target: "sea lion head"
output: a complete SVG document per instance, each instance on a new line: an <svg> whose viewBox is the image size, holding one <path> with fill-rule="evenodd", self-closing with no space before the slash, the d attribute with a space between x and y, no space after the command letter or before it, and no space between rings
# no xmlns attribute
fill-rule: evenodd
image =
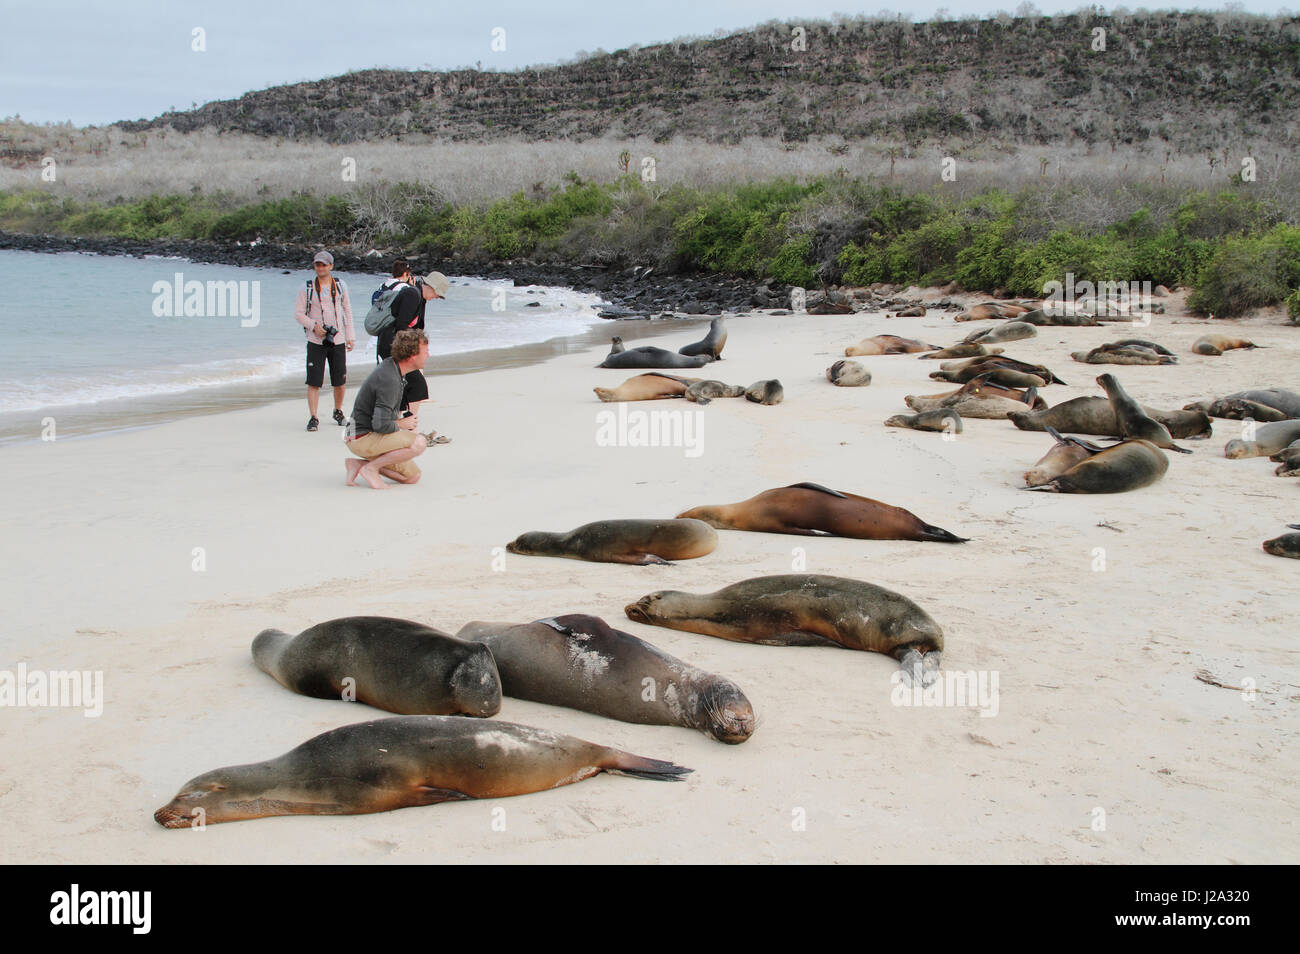
<svg viewBox="0 0 1300 954"><path fill-rule="evenodd" d="M265 786L254 784L243 770L254 770L259 767L250 765L218 769L203 774L185 783L171 801L154 813L155 822L166 828L186 828L221 822L263 817L268 814L290 814L293 810L288 803L276 803L277 811L266 811L271 804L261 797L267 790Z"/></svg>
<svg viewBox="0 0 1300 954"><path fill-rule="evenodd" d="M701 730L716 740L728 744L739 744L745 742L752 734L756 726L756 719L750 702L736 685L724 679L715 679L702 690L699 698Z"/></svg>
<svg viewBox="0 0 1300 954"><path fill-rule="evenodd" d="M458 664L449 677L449 683L453 697L459 707L458 714L486 718L498 713L501 707L501 680L491 650L484 644L471 644L470 650L465 659Z"/></svg>
<svg viewBox="0 0 1300 954"><path fill-rule="evenodd" d="M1254 442L1248 442L1238 439L1227 441L1224 452L1225 459L1240 459L1254 456L1258 456L1256 449L1258 445Z"/></svg>
<svg viewBox="0 0 1300 954"><path fill-rule="evenodd" d="M511 553L530 555L545 554L551 552L551 544L555 536L551 533L539 531L530 531L519 535L515 540L507 544L506 550Z"/></svg>
<svg viewBox="0 0 1300 954"><path fill-rule="evenodd" d="M680 595L679 591L657 591L641 598L625 607L625 613L629 619L639 622L653 625L654 621L667 618L673 599Z"/></svg>

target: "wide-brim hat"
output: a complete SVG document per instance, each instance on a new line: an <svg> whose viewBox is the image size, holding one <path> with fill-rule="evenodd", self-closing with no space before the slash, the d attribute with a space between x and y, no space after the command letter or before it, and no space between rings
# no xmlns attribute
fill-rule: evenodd
<svg viewBox="0 0 1300 954"><path fill-rule="evenodd" d="M445 297L450 285L450 283L446 276L439 272L434 271L421 278L416 279L417 283L430 285L440 297Z"/></svg>

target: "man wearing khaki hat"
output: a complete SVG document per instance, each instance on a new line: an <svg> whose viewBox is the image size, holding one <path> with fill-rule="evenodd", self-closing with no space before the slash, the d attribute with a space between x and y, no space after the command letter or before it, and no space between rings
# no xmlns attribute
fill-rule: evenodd
<svg viewBox="0 0 1300 954"><path fill-rule="evenodd" d="M393 337L402 330L425 330L425 310L428 302L434 299L445 299L450 284L446 276L438 272L432 272L423 277L412 276L409 270L402 275L394 277L406 282L410 286L397 295L390 307L395 320L377 336L376 347L377 361L382 361L390 357ZM422 371L416 368L406 374L406 387L401 410L418 417L418 405L429 398L428 385Z"/></svg>

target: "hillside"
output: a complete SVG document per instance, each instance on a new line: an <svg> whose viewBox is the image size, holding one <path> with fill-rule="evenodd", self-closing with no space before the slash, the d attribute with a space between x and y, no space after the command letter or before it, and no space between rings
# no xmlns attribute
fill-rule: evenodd
<svg viewBox="0 0 1300 954"><path fill-rule="evenodd" d="M1140 144L1183 152L1206 152L1266 139L1289 152L1300 133L1300 18L1258 18L1242 14L1166 13L1106 16L1081 14L925 23L860 19L832 23L805 21L806 50L792 50L792 30L799 24L771 22L725 37L626 49L564 65L511 72L369 70L314 82L279 87L119 126L134 131L170 126L182 132L206 128L293 139L318 138L335 143L429 135L449 141L545 140L650 135L659 143L681 136L734 144L749 136L802 142L813 136L890 139L914 144L933 139L1015 142L1026 144ZM1104 52L1092 49L1097 28L1106 30Z"/></svg>

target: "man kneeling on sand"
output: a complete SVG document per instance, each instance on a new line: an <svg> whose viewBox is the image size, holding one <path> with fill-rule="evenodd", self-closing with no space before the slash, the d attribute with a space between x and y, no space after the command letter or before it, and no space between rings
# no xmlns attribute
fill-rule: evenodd
<svg viewBox="0 0 1300 954"><path fill-rule="evenodd" d="M380 475L404 484L415 484L421 473L413 459L424 452L428 443L425 436L416 433L417 418L408 412L403 417L400 410L407 382L404 376L413 370L423 370L428 359L428 339L421 330L402 330L394 337L390 355L377 366L358 391L352 413L353 434L346 439L349 450L363 460L349 459L345 461L348 484L354 484L359 475L374 489L386 489Z"/></svg>

